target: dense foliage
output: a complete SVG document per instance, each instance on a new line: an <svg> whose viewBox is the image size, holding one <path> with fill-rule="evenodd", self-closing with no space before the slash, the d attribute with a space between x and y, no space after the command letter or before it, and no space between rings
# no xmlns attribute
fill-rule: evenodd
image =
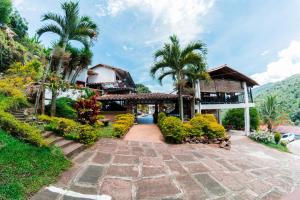
<svg viewBox="0 0 300 200"><path fill-rule="evenodd" d="M20 65L20 68L17 74L10 74L9 72L5 78L0 79L0 125L4 130L13 135L21 139L31 143L38 146L45 146L47 145L45 141L41 135L41 131L37 128L27 123L18 120L11 114L9 112L10 109L23 107L28 104L25 96L24 91L26 86L37 77L33 74L39 74L40 67L34 60L24 65ZM16 69L12 65L11 72L12 72ZM28 72L32 72L32 76L28 76Z"/></svg>
<svg viewBox="0 0 300 200"><path fill-rule="evenodd" d="M202 137L210 139L219 138L224 138L226 135L225 129L222 125L218 124L216 119L213 115L209 114L198 114L194 117L188 122L183 122L175 117L166 117L164 113L160 113L158 117L158 125L166 141L172 143L182 143L185 138L192 137L197 137L201 138Z"/></svg>
<svg viewBox="0 0 300 200"><path fill-rule="evenodd" d="M134 115L130 114L121 114L116 116L115 121L112 125L113 129L114 127L115 135L113 136L117 137L121 137L125 135L129 130L134 123L135 117Z"/></svg>
<svg viewBox="0 0 300 200"><path fill-rule="evenodd" d="M244 119L244 109L231 109L226 112L224 117L222 120L222 124L227 128L231 129L240 130L244 129L245 122ZM259 126L259 120L260 122L259 115L259 114L256 108L250 108L250 129L253 130L257 130Z"/></svg>
<svg viewBox="0 0 300 200"><path fill-rule="evenodd" d="M10 19L9 17L12 11L12 4L11 0L0 0L0 24L5 24L9 23L9 19Z"/></svg>
<svg viewBox="0 0 300 200"><path fill-rule="evenodd" d="M71 119L76 119L77 117L77 113L74 107L75 105L75 101L70 98L65 97L61 97L56 100L56 116L59 117ZM50 114L50 105L47 105L46 108L46 113L49 114Z"/></svg>
<svg viewBox="0 0 300 200"><path fill-rule="evenodd" d="M277 100L278 108L280 108L281 113L287 114L288 117L296 124L300 124L300 86L300 75L298 74L279 82L267 84L253 90L254 98L257 105L258 106L263 103L263 102L266 98L269 95L273 95L277 97Z"/></svg>
<svg viewBox="0 0 300 200"><path fill-rule="evenodd" d="M57 180L57 176L60 174L70 166L70 162L66 159L59 149L54 147L48 148L40 148L20 141L10 136L4 131L0 129L0 172L1 176L0 181L0 200L16 199L21 200L30 199L31 195L39 190L43 185L48 185Z"/></svg>
<svg viewBox="0 0 300 200"><path fill-rule="evenodd" d="M9 22L9 26L16 34L16 39L20 41L21 40L27 36L28 26L28 22L22 17L21 17L20 13L16 10L15 10L11 13Z"/></svg>
<svg viewBox="0 0 300 200"><path fill-rule="evenodd" d="M41 61L45 56L42 46L36 43L31 41L27 38L24 38L21 42L10 39L6 33L2 30L0 28L0 50L1 48L0 55L0 72L4 72L8 69L10 65L16 62L27 63L25 62L29 61L34 58L39 58Z"/></svg>
<svg viewBox="0 0 300 200"><path fill-rule="evenodd" d="M136 91L139 93L151 93L151 92L149 88L143 84L136 84Z"/></svg>

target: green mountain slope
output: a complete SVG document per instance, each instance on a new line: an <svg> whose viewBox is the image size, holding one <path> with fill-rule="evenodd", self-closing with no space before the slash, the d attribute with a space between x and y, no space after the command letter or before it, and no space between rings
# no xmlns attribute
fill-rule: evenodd
<svg viewBox="0 0 300 200"><path fill-rule="evenodd" d="M291 120L297 124L300 124L300 74L298 74L290 77L284 80L279 82L266 84L254 89L253 91L254 99L258 106L268 95L275 95L277 98L279 105L278 109L289 116Z"/></svg>

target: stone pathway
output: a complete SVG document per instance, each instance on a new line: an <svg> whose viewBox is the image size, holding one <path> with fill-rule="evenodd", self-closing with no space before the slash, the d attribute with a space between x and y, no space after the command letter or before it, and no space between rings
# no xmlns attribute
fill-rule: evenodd
<svg viewBox="0 0 300 200"><path fill-rule="evenodd" d="M232 147L230 151L207 145L197 144L169 145L162 143L139 142L110 139L102 139L92 147L86 150L73 159L75 165L63 174L58 182L42 190L32 198L40 200L101 199L128 200L152 199L159 200L178 200L187 199L191 200L212 199L236 200L255 199L278 199L298 188L300 184L300 157L287 153L283 153L256 143L243 136L233 136Z"/></svg>
<svg viewBox="0 0 300 200"><path fill-rule="evenodd" d="M125 136L124 139L124 140L133 141L154 142L160 143L164 140L161 132L157 125L153 124L141 124L137 125L134 125Z"/></svg>

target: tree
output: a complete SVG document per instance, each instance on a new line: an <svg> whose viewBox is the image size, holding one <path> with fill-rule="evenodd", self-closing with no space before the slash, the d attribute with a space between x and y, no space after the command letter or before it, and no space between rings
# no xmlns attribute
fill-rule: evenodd
<svg viewBox="0 0 300 200"><path fill-rule="evenodd" d="M260 112L262 119L267 125L269 131L272 131L273 125L279 118L280 117L280 113L278 109L278 106L276 96L269 95L271 96L267 96L267 97L263 103L261 104L260 108Z"/></svg>
<svg viewBox="0 0 300 200"><path fill-rule="evenodd" d="M186 70L189 65L198 65L203 61L203 57L202 52L205 48L203 43L198 41L190 43L182 49L180 45L179 41L176 35L170 37L171 43L165 43L163 48L156 51L154 55L155 59L154 64L149 71L154 78L158 72L159 74L158 79L161 84L163 79L168 76L171 76L176 85L178 91L179 113L182 121L184 116L183 111L183 100L182 95L183 87L185 83Z"/></svg>
<svg viewBox="0 0 300 200"><path fill-rule="evenodd" d="M224 118L222 119L222 123L224 126L224 127L240 130L245 128L244 115L244 109L240 108L236 108L238 109L231 109L226 112ZM259 120L260 122L259 115L259 114L256 108L250 108L250 129L253 130L257 130L259 126Z"/></svg>
<svg viewBox="0 0 300 200"><path fill-rule="evenodd" d="M8 24L10 19L9 17L12 11L12 4L11 0L0 0L0 24Z"/></svg>
<svg viewBox="0 0 300 200"><path fill-rule="evenodd" d="M19 40L23 38L27 35L28 27L28 22L22 17L20 15L18 11L14 10L11 14L9 18L10 18L9 23L10 28L16 33L16 38Z"/></svg>
<svg viewBox="0 0 300 200"><path fill-rule="evenodd" d="M191 85L191 91L193 99L192 100L191 113L191 117L194 117L195 113L195 105L196 89L196 85L197 81L204 80L209 81L210 79L209 73L207 73L206 68L205 56L206 52L204 48L203 51L203 60L200 64L196 65L189 65L186 71L186 73L188 81Z"/></svg>
<svg viewBox="0 0 300 200"><path fill-rule="evenodd" d="M143 84L136 84L136 87L137 93L151 93L151 92L149 88Z"/></svg>
<svg viewBox="0 0 300 200"><path fill-rule="evenodd" d="M79 16L79 3L77 2L67 1L69 2L62 3L61 6L64 14L60 15L55 13L47 13L42 17L42 21L47 21L49 20L53 22L44 26L36 31L39 37L45 33L49 33L48 32L56 34L59 36L59 41L58 45L62 48L62 56L66 49L67 44L71 41L77 41L81 43L86 47L88 47L92 44L92 40L95 39L98 33L97 26L91 19L90 17L86 16ZM57 90L52 91L51 110L51 115L54 116L55 114L56 106ZM57 75L62 76L63 70L63 58L60 58L55 70Z"/></svg>

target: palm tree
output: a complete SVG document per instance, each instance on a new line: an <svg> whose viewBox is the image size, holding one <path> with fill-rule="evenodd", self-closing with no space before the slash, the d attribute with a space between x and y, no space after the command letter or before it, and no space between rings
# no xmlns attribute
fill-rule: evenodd
<svg viewBox="0 0 300 200"><path fill-rule="evenodd" d="M67 1L69 2L62 3L61 6L64 14L60 15L55 13L47 13L42 17L42 21L46 21L51 20L49 21L55 22L43 26L42 28L38 29L37 33L39 37L45 33L49 32L57 34L59 37L59 43L58 43L62 50L62 55L65 52L67 44L71 41L77 41L81 43L86 47L89 47L91 44L93 39L95 39L98 33L97 29L97 25L87 16L79 16L79 3L77 2ZM51 116L55 116L56 104L57 90L52 91L51 112ZM63 59L61 58L55 70L57 75L61 74L63 70L62 65L63 67Z"/></svg>
<svg viewBox="0 0 300 200"><path fill-rule="evenodd" d="M154 78L158 72L159 74L158 79L161 84L163 79L168 76L171 76L176 85L178 91L179 113L182 121L184 116L183 109L183 102L182 93L183 87L185 83L186 70L189 65L198 65L203 61L203 57L202 53L206 52L205 45L199 41L190 43L182 49L181 48L179 41L176 35L170 36L171 43L165 43L163 48L156 51L154 55L155 59L154 65L151 68L150 73Z"/></svg>
<svg viewBox="0 0 300 200"><path fill-rule="evenodd" d="M90 50L89 48L84 48L79 51L79 55L78 64L74 70L74 74L72 78L71 79L71 83L75 83L75 81L79 73L84 69L88 68L92 61L93 54Z"/></svg>
<svg viewBox="0 0 300 200"><path fill-rule="evenodd" d="M280 115L280 113L278 109L278 106L276 96L270 95L271 96L267 96L266 100L264 101L260 107L260 112L263 120L267 125L269 131L272 131L273 126L274 122L275 122L279 119Z"/></svg>
<svg viewBox="0 0 300 200"><path fill-rule="evenodd" d="M193 99L192 100L191 112L191 116L192 118L195 114L195 107L196 87L197 81L204 80L209 81L210 79L209 73L207 71L207 65L203 57L203 61L200 64L196 65L189 65L185 73L186 74L188 83L190 83L191 87L191 91Z"/></svg>

